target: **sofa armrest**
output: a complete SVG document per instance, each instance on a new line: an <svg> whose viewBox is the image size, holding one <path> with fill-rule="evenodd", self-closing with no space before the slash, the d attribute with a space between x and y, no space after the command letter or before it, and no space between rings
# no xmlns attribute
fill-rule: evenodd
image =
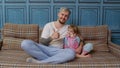
<svg viewBox="0 0 120 68"><path fill-rule="evenodd" d="M0 51L2 47L2 42L3 42L1 38L0 41Z"/></svg>
<svg viewBox="0 0 120 68"><path fill-rule="evenodd" d="M1 40L2 34L2 29L0 29L0 51L2 47L2 38Z"/></svg>
<svg viewBox="0 0 120 68"><path fill-rule="evenodd" d="M110 41L108 43L109 46L108 46L111 53L117 57L120 57L120 45L115 44Z"/></svg>

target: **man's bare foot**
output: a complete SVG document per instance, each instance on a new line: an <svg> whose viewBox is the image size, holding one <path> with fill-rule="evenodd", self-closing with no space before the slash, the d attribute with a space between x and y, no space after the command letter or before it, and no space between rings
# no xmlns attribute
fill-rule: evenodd
<svg viewBox="0 0 120 68"><path fill-rule="evenodd" d="M26 62L33 63L42 63L40 61L35 59L31 57L30 57L26 59Z"/></svg>

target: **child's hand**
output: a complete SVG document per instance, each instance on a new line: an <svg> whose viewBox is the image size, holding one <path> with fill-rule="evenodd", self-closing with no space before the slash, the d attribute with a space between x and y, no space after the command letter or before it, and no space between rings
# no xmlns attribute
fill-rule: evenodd
<svg viewBox="0 0 120 68"><path fill-rule="evenodd" d="M78 48L74 51L79 54L81 53L81 50Z"/></svg>

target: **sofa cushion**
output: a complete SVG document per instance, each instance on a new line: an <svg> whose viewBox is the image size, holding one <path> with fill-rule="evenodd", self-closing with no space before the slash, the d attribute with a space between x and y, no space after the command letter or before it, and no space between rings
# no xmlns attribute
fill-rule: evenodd
<svg viewBox="0 0 120 68"><path fill-rule="evenodd" d="M7 23L4 25L3 32L3 45L2 49L20 49L20 44L21 46L20 42L25 39L30 39L36 42L39 42L39 26L36 24L13 24Z"/></svg>
<svg viewBox="0 0 120 68"><path fill-rule="evenodd" d="M87 27L89 26L83 27L79 27L80 31L80 32L86 43L91 42L89 43L93 43L94 47L94 49L92 50L99 51L109 51L108 48L107 42L108 38L108 26L104 25L100 25L102 26L95 26L89 27L91 26Z"/></svg>

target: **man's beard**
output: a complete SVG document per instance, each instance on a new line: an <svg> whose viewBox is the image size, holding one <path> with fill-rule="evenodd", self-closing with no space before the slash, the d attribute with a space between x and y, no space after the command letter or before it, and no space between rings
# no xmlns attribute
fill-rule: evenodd
<svg viewBox="0 0 120 68"><path fill-rule="evenodd" d="M61 24L65 24L65 22L61 22L59 19L59 23Z"/></svg>

